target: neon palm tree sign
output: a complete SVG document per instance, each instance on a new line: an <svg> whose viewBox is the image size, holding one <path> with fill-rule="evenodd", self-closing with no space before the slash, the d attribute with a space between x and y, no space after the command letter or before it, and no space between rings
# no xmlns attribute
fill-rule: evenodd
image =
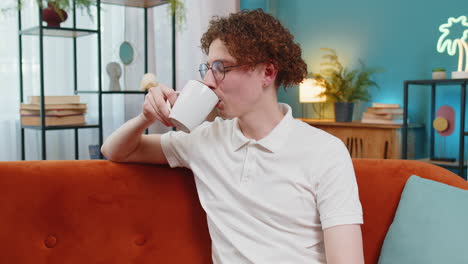
<svg viewBox="0 0 468 264"><path fill-rule="evenodd" d="M439 26L439 31L443 33L438 40L437 46L437 50L440 54L446 51L451 56L455 55L458 49L459 56L458 65L458 74L452 73L452 78L463 78L468 78L468 46L467 42L468 36L468 20L466 16L461 16L457 18L452 17L448 19L448 22ZM463 33L459 36L450 37L450 30L454 25L459 23L463 27ZM465 58L465 68L463 73L463 61ZM458 76L459 77L454 77L454 75Z"/></svg>

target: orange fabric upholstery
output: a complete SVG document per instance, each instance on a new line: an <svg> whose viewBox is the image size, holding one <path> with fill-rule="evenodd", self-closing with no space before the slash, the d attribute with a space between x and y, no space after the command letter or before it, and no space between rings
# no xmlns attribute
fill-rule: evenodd
<svg viewBox="0 0 468 264"><path fill-rule="evenodd" d="M363 159L353 159L354 166L359 189L360 198L363 209L364 219L364 224L362 227L365 259L365 263L377 263L382 245L389 227L393 220L399 201L402 192L406 182L411 175L417 175L421 177L437 181L467 190L468 188L468 183L455 174L447 170L437 166L417 161L403 160Z"/></svg>
<svg viewBox="0 0 468 264"><path fill-rule="evenodd" d="M19 161L15 162L0 162L0 263L35 263L39 264L72 263L111 263L115 264L142 263L211 263L211 243L206 223L206 218L197 196L192 173L185 169L172 169L166 166L114 163L107 161ZM408 177L414 174L468 190L468 184L456 175L436 166L414 161L386 160L358 160L354 162L364 214L363 234L366 263L376 263L386 233L394 215L402 189Z"/></svg>
<svg viewBox="0 0 468 264"><path fill-rule="evenodd" d="M72 264L97 263L101 264L158 263L188 263L205 264L211 262L211 244L206 223L206 217L199 203L192 174L189 170L174 169L164 166L121 164L103 161L20 161L18 162L0 162L0 263L31 264Z"/></svg>

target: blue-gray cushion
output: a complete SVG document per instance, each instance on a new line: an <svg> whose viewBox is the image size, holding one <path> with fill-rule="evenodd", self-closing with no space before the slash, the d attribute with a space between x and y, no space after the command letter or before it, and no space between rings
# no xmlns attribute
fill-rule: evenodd
<svg viewBox="0 0 468 264"><path fill-rule="evenodd" d="M403 190L396 214L384 241L379 260L379 264L420 264L440 263L463 264L468 264L468 191L413 175L408 180Z"/></svg>

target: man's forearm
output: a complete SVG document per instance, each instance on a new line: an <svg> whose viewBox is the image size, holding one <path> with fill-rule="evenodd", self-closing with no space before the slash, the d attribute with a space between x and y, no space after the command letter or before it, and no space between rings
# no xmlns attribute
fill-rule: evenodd
<svg viewBox="0 0 468 264"><path fill-rule="evenodd" d="M105 141L101 149L104 156L110 160L117 161L122 161L132 153L138 146L141 140L141 137L145 129L151 125L151 122L148 122L141 114L136 117L128 121L110 135Z"/></svg>
<svg viewBox="0 0 468 264"><path fill-rule="evenodd" d="M324 230L324 236L325 248L327 263L332 264L364 264L363 246L361 229L360 225L356 224L350 224L348 225L341 225L328 228Z"/></svg>

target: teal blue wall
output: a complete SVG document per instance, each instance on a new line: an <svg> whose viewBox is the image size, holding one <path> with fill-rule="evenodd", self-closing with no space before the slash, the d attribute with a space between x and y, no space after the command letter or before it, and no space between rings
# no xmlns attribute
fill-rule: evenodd
<svg viewBox="0 0 468 264"><path fill-rule="evenodd" d="M240 3L240 9L253 9L260 8L266 11L270 9L269 8L268 5L271 4L267 1L269 0L241 0Z"/></svg>
<svg viewBox="0 0 468 264"><path fill-rule="evenodd" d="M308 65L309 71L318 71L322 53L319 48L327 47L336 49L341 60L347 66L356 67L360 58L369 66L383 67L385 72L375 76L375 80L382 88L372 90L372 102L395 103L403 104L403 80L430 79L432 68L444 67L449 72L456 70L458 55L451 57L445 53L441 54L436 51L436 44L440 34L438 26L447 22L447 18L468 15L468 2L464 0L448 0L444 1L426 0L400 0L386 1L364 0L347 1L341 0L318 1L304 0L241 0L241 9L261 8L277 17L295 36L303 51L303 57ZM410 120L425 124L428 132L431 122L428 117L429 103L429 89L416 87L410 91ZM447 104L455 108L458 116L460 107L460 88L446 86L439 89L437 95L437 107ZM298 91L297 87L284 92L280 89L279 100L290 104L294 110L293 114L297 117L303 116L302 107L298 101ZM447 137L448 155L455 157L458 150L458 134ZM356 109L354 118L359 120L362 112L370 103L363 103ZM423 147L419 147L419 152L427 150ZM456 33L461 33L461 26ZM455 128L459 128L458 121Z"/></svg>

